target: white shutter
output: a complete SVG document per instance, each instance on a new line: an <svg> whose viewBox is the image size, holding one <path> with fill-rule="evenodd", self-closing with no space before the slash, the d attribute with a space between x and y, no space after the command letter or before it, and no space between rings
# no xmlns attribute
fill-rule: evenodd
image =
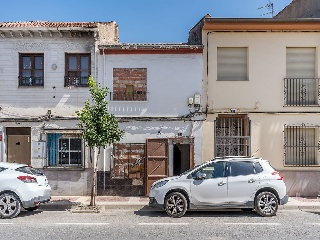
<svg viewBox="0 0 320 240"><path fill-rule="evenodd" d="M291 47L286 49L286 63L287 65L286 70L287 68L286 77L289 78L315 78L315 76L316 48L291 48Z"/></svg>
<svg viewBox="0 0 320 240"><path fill-rule="evenodd" d="M244 81L248 80L247 67L247 48L243 47L218 47L217 52L217 80L226 81Z"/></svg>

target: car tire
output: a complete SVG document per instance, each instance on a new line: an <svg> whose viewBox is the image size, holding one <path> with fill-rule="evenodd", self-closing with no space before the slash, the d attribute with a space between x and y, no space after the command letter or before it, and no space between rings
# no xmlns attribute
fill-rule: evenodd
<svg viewBox="0 0 320 240"><path fill-rule="evenodd" d="M165 210L167 214L171 217L175 218L179 218L183 216L186 213L188 205L186 198L182 193L178 192L171 192L165 199Z"/></svg>
<svg viewBox="0 0 320 240"><path fill-rule="evenodd" d="M34 211L40 208L38 207L40 206L33 206L35 207L24 208L25 210L30 211Z"/></svg>
<svg viewBox="0 0 320 240"><path fill-rule="evenodd" d="M256 196L255 201L255 211L260 215L264 217L268 217L275 216L277 212L278 208L278 200L276 196L273 193L269 192L262 192Z"/></svg>
<svg viewBox="0 0 320 240"><path fill-rule="evenodd" d="M4 193L0 195L0 218L13 218L17 216L20 212L21 208L21 206L19 198L16 194L9 192L8 193Z"/></svg>

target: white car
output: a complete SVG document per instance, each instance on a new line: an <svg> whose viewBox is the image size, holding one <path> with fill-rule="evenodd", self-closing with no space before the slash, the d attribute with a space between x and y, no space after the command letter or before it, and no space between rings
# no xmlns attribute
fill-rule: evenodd
<svg viewBox="0 0 320 240"><path fill-rule="evenodd" d="M32 211L37 209L41 203L44 203L50 201L51 195L51 188L45 175L41 172L27 165L14 163L0 162L0 218L12 218L16 216L20 213L21 207L29 211Z"/></svg>
<svg viewBox="0 0 320 240"><path fill-rule="evenodd" d="M279 206L288 203L288 197L286 194L286 188L282 175L271 166L268 161L260 158L242 157L226 157L224 158L216 158L193 168L183 173L179 176L166 178L159 180L152 184L149 196L149 206L161 208L165 210L170 217L182 217L188 209L217 209L238 208L244 210L255 210L260 216L275 216Z"/></svg>

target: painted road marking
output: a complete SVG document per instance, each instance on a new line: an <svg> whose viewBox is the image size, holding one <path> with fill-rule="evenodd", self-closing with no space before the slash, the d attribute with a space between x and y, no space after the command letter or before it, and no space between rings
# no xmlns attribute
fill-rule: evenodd
<svg viewBox="0 0 320 240"><path fill-rule="evenodd" d="M261 225L261 226L265 225L269 225L278 226L282 224L279 223L223 223L226 225Z"/></svg>
<svg viewBox="0 0 320 240"><path fill-rule="evenodd" d="M0 223L0 225L13 225L13 223Z"/></svg>
<svg viewBox="0 0 320 240"><path fill-rule="evenodd" d="M144 225L148 226L161 225L174 226L189 225L191 224L189 223L138 223L138 225Z"/></svg>
<svg viewBox="0 0 320 240"><path fill-rule="evenodd" d="M52 224L59 225L109 225L110 223L95 222L93 223L54 223Z"/></svg>

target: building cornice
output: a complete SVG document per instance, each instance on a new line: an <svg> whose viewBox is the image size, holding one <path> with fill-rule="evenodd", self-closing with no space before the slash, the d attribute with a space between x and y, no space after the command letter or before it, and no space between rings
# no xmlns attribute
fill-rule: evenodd
<svg viewBox="0 0 320 240"><path fill-rule="evenodd" d="M269 19L259 18L204 18L204 24L202 29L209 31L320 31L320 19L305 19L301 18L297 19L273 19L267 18Z"/></svg>

